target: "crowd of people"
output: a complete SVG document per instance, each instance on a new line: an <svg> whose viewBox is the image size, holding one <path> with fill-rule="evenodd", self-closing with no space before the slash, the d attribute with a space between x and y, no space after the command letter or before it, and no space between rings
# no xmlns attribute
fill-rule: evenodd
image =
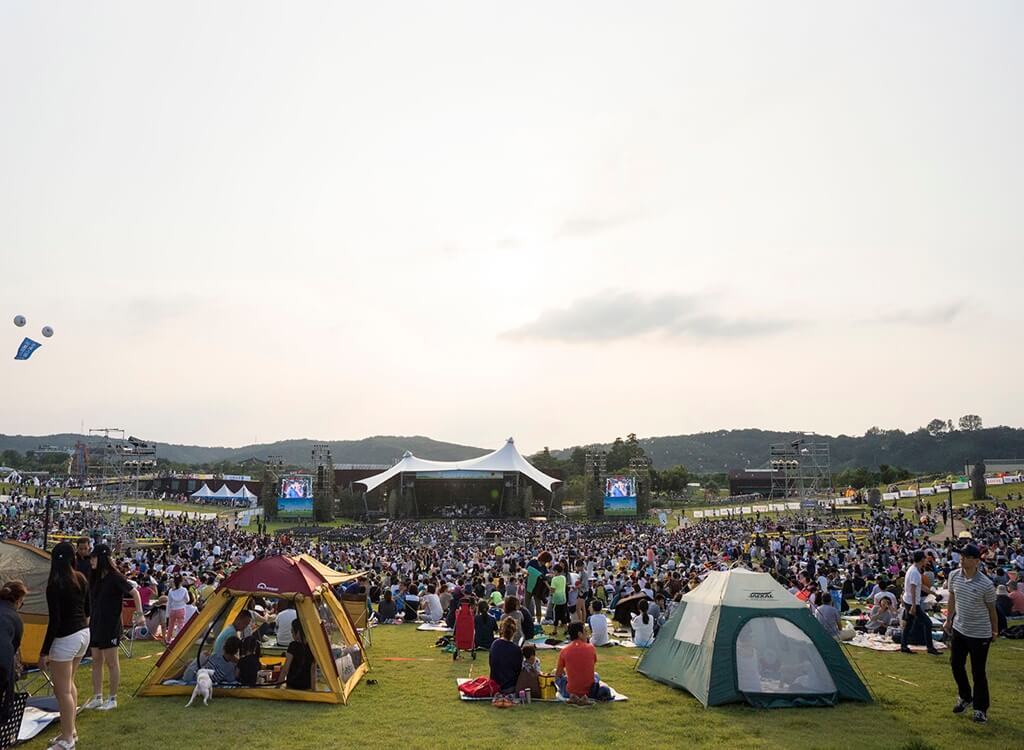
<svg viewBox="0 0 1024 750"><path fill-rule="evenodd" d="M957 509L955 520L970 523L977 557L969 558L957 539L932 540L938 516L881 508L850 516L753 516L683 524L673 529L636 520L595 523L574 520L536 521L501 519L388 520L353 532L316 534L316 527L268 534L236 526L233 518L135 516L124 519L116 537L108 535L109 518L67 499L55 502L47 533L51 539L81 537L76 549L62 542L53 552L62 565L70 547L73 576L61 584L61 597L79 587L85 600L115 602L125 596L136 598L149 635L170 641L230 571L261 556L306 553L341 571L364 571L345 591L363 595L378 622L445 621L452 626L463 599L470 605L476 622L474 647L487 648L503 689L533 658L523 649L537 632L596 647L608 642L615 623L639 645L650 645L682 596L700 584L707 572L739 565L769 573L807 604L828 632L838 636L841 614L869 604L859 628L884 633L899 624L902 639L933 636L922 603L935 588L952 591L962 581L969 561L976 558L995 595L996 635L1005 629L1006 618L1024 612L1024 594L1017 582L1024 569L1024 511L996 503ZM116 633L98 633L105 620L94 615L85 637L80 604L56 599L55 641L75 636L77 647L57 650L60 657L81 658L81 647L95 649L93 708L116 707ZM41 546L45 515L40 498L16 496L0 503L0 536ZM588 649L573 647L563 665L567 696L578 702L607 696L576 691L584 682L571 676L590 656ZM958 652L955 622L949 629L956 661L961 651L981 661L979 646L962 638ZM226 649L239 662L247 654L241 636ZM105 700L100 689L104 667L110 673L111 693ZM154 546L122 546L124 539L158 540ZM962 632L961 637L978 638L977 618ZM983 702L965 688L960 700L969 701ZM73 718L61 737L73 742ZM964 610L950 601L951 620ZM78 700L69 686L65 701Z"/></svg>

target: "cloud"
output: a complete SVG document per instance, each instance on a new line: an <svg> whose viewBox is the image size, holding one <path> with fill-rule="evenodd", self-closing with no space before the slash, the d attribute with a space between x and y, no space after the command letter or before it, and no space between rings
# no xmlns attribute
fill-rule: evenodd
<svg viewBox="0 0 1024 750"><path fill-rule="evenodd" d="M948 303L915 310L899 310L883 314L870 321L874 323L916 325L914 326L937 326L948 325L958 318L968 307L966 300L958 300Z"/></svg>
<svg viewBox="0 0 1024 750"><path fill-rule="evenodd" d="M653 334L672 336L688 336L705 340L735 339L779 332L795 327L793 321L769 318L728 318L706 309L706 298L696 295L666 294L645 298L634 292L610 291L574 301L566 308L544 310L534 321L501 334L502 338L517 340L542 340L566 342L603 342Z"/></svg>
<svg viewBox="0 0 1024 750"><path fill-rule="evenodd" d="M576 217L564 221L555 234L555 238L580 238L593 236L622 226L637 220L640 216L632 214L618 214L620 215L604 216Z"/></svg>

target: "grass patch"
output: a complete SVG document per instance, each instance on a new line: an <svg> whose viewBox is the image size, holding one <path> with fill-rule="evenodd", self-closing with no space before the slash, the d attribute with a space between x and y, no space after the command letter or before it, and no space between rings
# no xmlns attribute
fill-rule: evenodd
<svg viewBox="0 0 1024 750"><path fill-rule="evenodd" d="M272 747L278 750L321 747L333 744L332 739L357 737L370 747L434 748L451 743L467 748L524 747L604 747L624 745L628 747L721 746L772 748L856 746L861 749L984 747L1024 747L1024 729L1019 728L1016 709L1024 652L1012 650L1013 641L996 641L989 656L989 673L993 698L989 724L981 726L951 712L956 693L947 658L847 649L880 701L869 705L845 703L831 709L758 710L742 705L705 709L687 693L654 682L634 671L636 651L617 648L599 650L598 672L630 701L584 709L542 703L500 712L485 703L460 703L455 693L455 678L486 673L486 654L452 663L450 656L432 647L437 634L418 632L411 626L385 626L374 629L368 678L378 680L378 685L359 684L348 707L220 698L207 707L185 709L186 698L131 698L131 693L152 666L160 648L154 644L137 645L135 659L121 659L124 683L115 712L83 712L79 724L82 747L123 748L138 746L148 732L158 732L161 744L174 748ZM83 703L90 692L90 670L81 669L77 678ZM28 750L43 750L52 730L24 746ZM544 668L553 669L557 653L541 651ZM411 658L415 661L385 661L387 657Z"/></svg>

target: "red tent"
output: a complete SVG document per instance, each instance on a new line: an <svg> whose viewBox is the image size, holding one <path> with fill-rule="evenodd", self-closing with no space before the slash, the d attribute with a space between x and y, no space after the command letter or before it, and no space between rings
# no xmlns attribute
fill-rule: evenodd
<svg viewBox="0 0 1024 750"><path fill-rule="evenodd" d="M297 594L310 595L326 581L314 568L300 559L283 556L275 556L255 560L241 567L222 581L219 588L258 594L263 591L268 595Z"/></svg>

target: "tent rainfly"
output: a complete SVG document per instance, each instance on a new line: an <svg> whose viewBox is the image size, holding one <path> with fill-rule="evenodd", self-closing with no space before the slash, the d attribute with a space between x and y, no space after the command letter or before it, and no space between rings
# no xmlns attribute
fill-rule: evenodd
<svg viewBox="0 0 1024 750"><path fill-rule="evenodd" d="M331 703L347 703L349 695L368 668L365 652L351 620L334 594L328 580L342 582L355 578L335 571L317 561L315 566L303 559L284 556L275 556L255 560L241 567L224 580L202 609L187 624L159 659L140 687L139 694L145 696L190 695L194 687L181 680L188 670L198 664L202 656L210 651L218 634L245 608L250 608L253 598L286 600L293 603L301 626L316 663L316 683L311 691L273 686L251 687L219 687L214 689L215 696ZM264 656L273 656L269 649L264 649Z"/></svg>
<svg viewBox="0 0 1024 750"><path fill-rule="evenodd" d="M45 594L50 570L50 555L41 549L24 543L11 540L0 541L0 585L14 579L21 580L29 590L22 607L18 613L24 625L19 653L24 664L33 666L37 664L48 624L48 607Z"/></svg>
<svg viewBox="0 0 1024 750"><path fill-rule="evenodd" d="M547 475L532 465L521 455L510 436L503 447L483 456L467 460L450 462L421 459L406 451L401 461L383 472L354 483L364 486L368 493L402 473L419 473L442 472L457 479L459 472L467 472L468 477L473 472L518 472L532 480L549 492L562 481Z"/></svg>
<svg viewBox="0 0 1024 750"><path fill-rule="evenodd" d="M830 637L802 603L767 574L735 569L725 572L712 572L696 589L685 595L640 663L638 670L653 679L686 689L706 707L745 700L756 707L825 706L844 700L871 702L870 694L847 660L837 641Z"/></svg>
<svg viewBox="0 0 1024 750"><path fill-rule="evenodd" d="M211 497L219 499L236 499L236 495L228 488L227 484L223 484L216 492L212 493Z"/></svg>

